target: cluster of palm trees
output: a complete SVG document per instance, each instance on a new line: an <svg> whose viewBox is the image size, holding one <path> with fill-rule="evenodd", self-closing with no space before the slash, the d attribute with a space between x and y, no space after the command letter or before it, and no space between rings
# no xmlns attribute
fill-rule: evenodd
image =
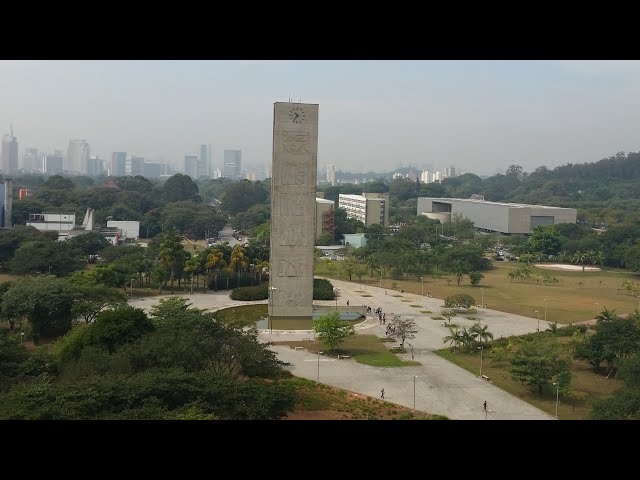
<svg viewBox="0 0 640 480"><path fill-rule="evenodd" d="M605 254L601 251L595 252L593 249L588 251L579 251L574 254L570 256L564 252L558 256L562 261L569 261L575 264L581 264L583 273L585 270L585 264L596 265L603 265L605 260Z"/></svg>
<svg viewBox="0 0 640 480"><path fill-rule="evenodd" d="M489 340L493 340L494 336L488 329L488 324L481 325L480 322L473 324L468 330L465 326L461 329L455 327L448 327L450 334L442 338L444 343L449 343L455 354L457 349L469 351L474 351L479 346L484 346Z"/></svg>

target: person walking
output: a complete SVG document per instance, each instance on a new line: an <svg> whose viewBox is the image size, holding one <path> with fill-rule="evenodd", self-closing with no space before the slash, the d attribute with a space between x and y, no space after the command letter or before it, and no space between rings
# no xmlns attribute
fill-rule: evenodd
<svg viewBox="0 0 640 480"><path fill-rule="evenodd" d="M349 306L349 300L347 300L346 305Z"/></svg>
<svg viewBox="0 0 640 480"><path fill-rule="evenodd" d="M487 409L487 403L488 402L484 401L483 406L483 411L485 411L486 413Z"/></svg>
<svg viewBox="0 0 640 480"><path fill-rule="evenodd" d="M382 388L381 391L381 399L384 399L384 388Z"/></svg>

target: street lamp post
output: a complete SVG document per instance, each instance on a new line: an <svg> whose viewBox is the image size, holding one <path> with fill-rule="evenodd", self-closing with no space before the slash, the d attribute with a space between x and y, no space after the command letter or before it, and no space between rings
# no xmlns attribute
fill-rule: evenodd
<svg viewBox="0 0 640 480"><path fill-rule="evenodd" d="M556 402L556 406L555 415L557 419L558 417L558 410L559 392L559 380L558 382L554 382L553 385L557 387Z"/></svg>
<svg viewBox="0 0 640 480"><path fill-rule="evenodd" d="M134 280L132 276L130 283L130 297L134 296L133 295L133 280Z"/></svg>
<svg viewBox="0 0 640 480"><path fill-rule="evenodd" d="M270 333L272 333L272 327L273 319L271 318L273 314L273 298L274 292L278 290L277 289L276 287L269 287L269 293L270 291L269 298L270 310L268 313L268 320L270 328Z"/></svg>
<svg viewBox="0 0 640 480"><path fill-rule="evenodd" d="M483 360L483 346L479 346L478 348L481 352L481 356L480 371L480 378L482 378L482 374Z"/></svg>
<svg viewBox="0 0 640 480"><path fill-rule="evenodd" d="M416 409L416 380L417 376L415 374L413 377L413 388L414 386L413 393L413 406L414 412Z"/></svg>
<svg viewBox="0 0 640 480"><path fill-rule="evenodd" d="M340 291L340 289L338 288L334 288L335 307L336 311L337 311L338 294Z"/></svg>
<svg viewBox="0 0 640 480"><path fill-rule="evenodd" d="M421 283L422 289L422 296L424 296L424 280L423 276L420 276Z"/></svg>
<svg viewBox="0 0 640 480"><path fill-rule="evenodd" d="M22 330L20 333L21 346L23 343L23 338L25 334Z"/></svg>
<svg viewBox="0 0 640 480"><path fill-rule="evenodd" d="M484 308L484 290L486 289L482 288L481 293L482 291L481 298L481 307Z"/></svg>
<svg viewBox="0 0 640 480"><path fill-rule="evenodd" d="M318 354L317 371L317 381L319 384L319 380L320 364L320 355L324 353L321 351L319 351Z"/></svg>
<svg viewBox="0 0 640 480"><path fill-rule="evenodd" d="M539 312L538 310L534 311L535 314L536 312L537 318L537 332L539 332L540 331L539 324L540 317Z"/></svg>
<svg viewBox="0 0 640 480"><path fill-rule="evenodd" d="M544 319L546 323L547 321L547 306L548 308L547 300L548 299L544 298L545 306L545 314Z"/></svg>

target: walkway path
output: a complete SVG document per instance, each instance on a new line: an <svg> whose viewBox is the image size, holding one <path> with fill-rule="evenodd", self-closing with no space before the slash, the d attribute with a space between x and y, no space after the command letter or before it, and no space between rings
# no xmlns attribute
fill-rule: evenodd
<svg viewBox="0 0 640 480"><path fill-rule="evenodd" d="M443 300L369 286L361 288L359 284L330 279L340 289L339 306L346 307L346 300L353 306L366 304L374 308L381 307L388 321L395 314L414 317L417 325L416 338L412 339L415 359L421 366L389 368L361 365L352 359L334 361L320 356L319 379L323 383L379 398L381 388L385 389L385 400L411 408L414 406L414 374L415 378L415 405L418 410L446 416L453 419L485 419L482 403L487 400L488 410L487 419L553 419L553 417L440 357L432 351L443 348L442 338L450 333L448 329L431 316L437 316L443 305ZM487 325L496 338L535 332L538 327L538 319L480 308L474 316ZM277 352L280 359L291 364L289 368L294 375L314 380L318 379L318 356L304 350L295 350L288 347L273 345L272 349ZM176 294L188 298L194 307L215 310L232 306L266 302L238 302L230 299L227 292L213 292L190 295L177 291ZM309 336L309 332L274 331L262 330L258 338L264 342L301 339ZM365 322L357 326L357 333L385 336L385 327L370 315ZM163 297L149 297L130 301L132 305L147 309ZM451 322L469 328L475 322L458 315ZM315 301L316 305L334 306L336 301ZM548 324L540 319L539 329L545 330ZM422 314L420 310L429 310L434 313ZM404 359L411 359L407 353Z"/></svg>

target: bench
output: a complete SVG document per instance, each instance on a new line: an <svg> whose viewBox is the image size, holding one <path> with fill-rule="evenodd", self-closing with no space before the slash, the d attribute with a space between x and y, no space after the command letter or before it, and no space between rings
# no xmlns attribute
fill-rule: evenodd
<svg viewBox="0 0 640 480"><path fill-rule="evenodd" d="M347 359L351 357L347 355L342 355L338 354L338 359L344 359L346 358Z"/></svg>
<svg viewBox="0 0 640 480"><path fill-rule="evenodd" d="M306 338L302 338L301 341L311 341L313 340L309 337L304 337Z"/></svg>
<svg viewBox="0 0 640 480"><path fill-rule="evenodd" d="M305 349L301 346L296 346L295 345L294 350L300 350Z"/></svg>
<svg viewBox="0 0 640 480"><path fill-rule="evenodd" d="M481 377L483 380L489 381L489 377L488 376L483 374Z"/></svg>

